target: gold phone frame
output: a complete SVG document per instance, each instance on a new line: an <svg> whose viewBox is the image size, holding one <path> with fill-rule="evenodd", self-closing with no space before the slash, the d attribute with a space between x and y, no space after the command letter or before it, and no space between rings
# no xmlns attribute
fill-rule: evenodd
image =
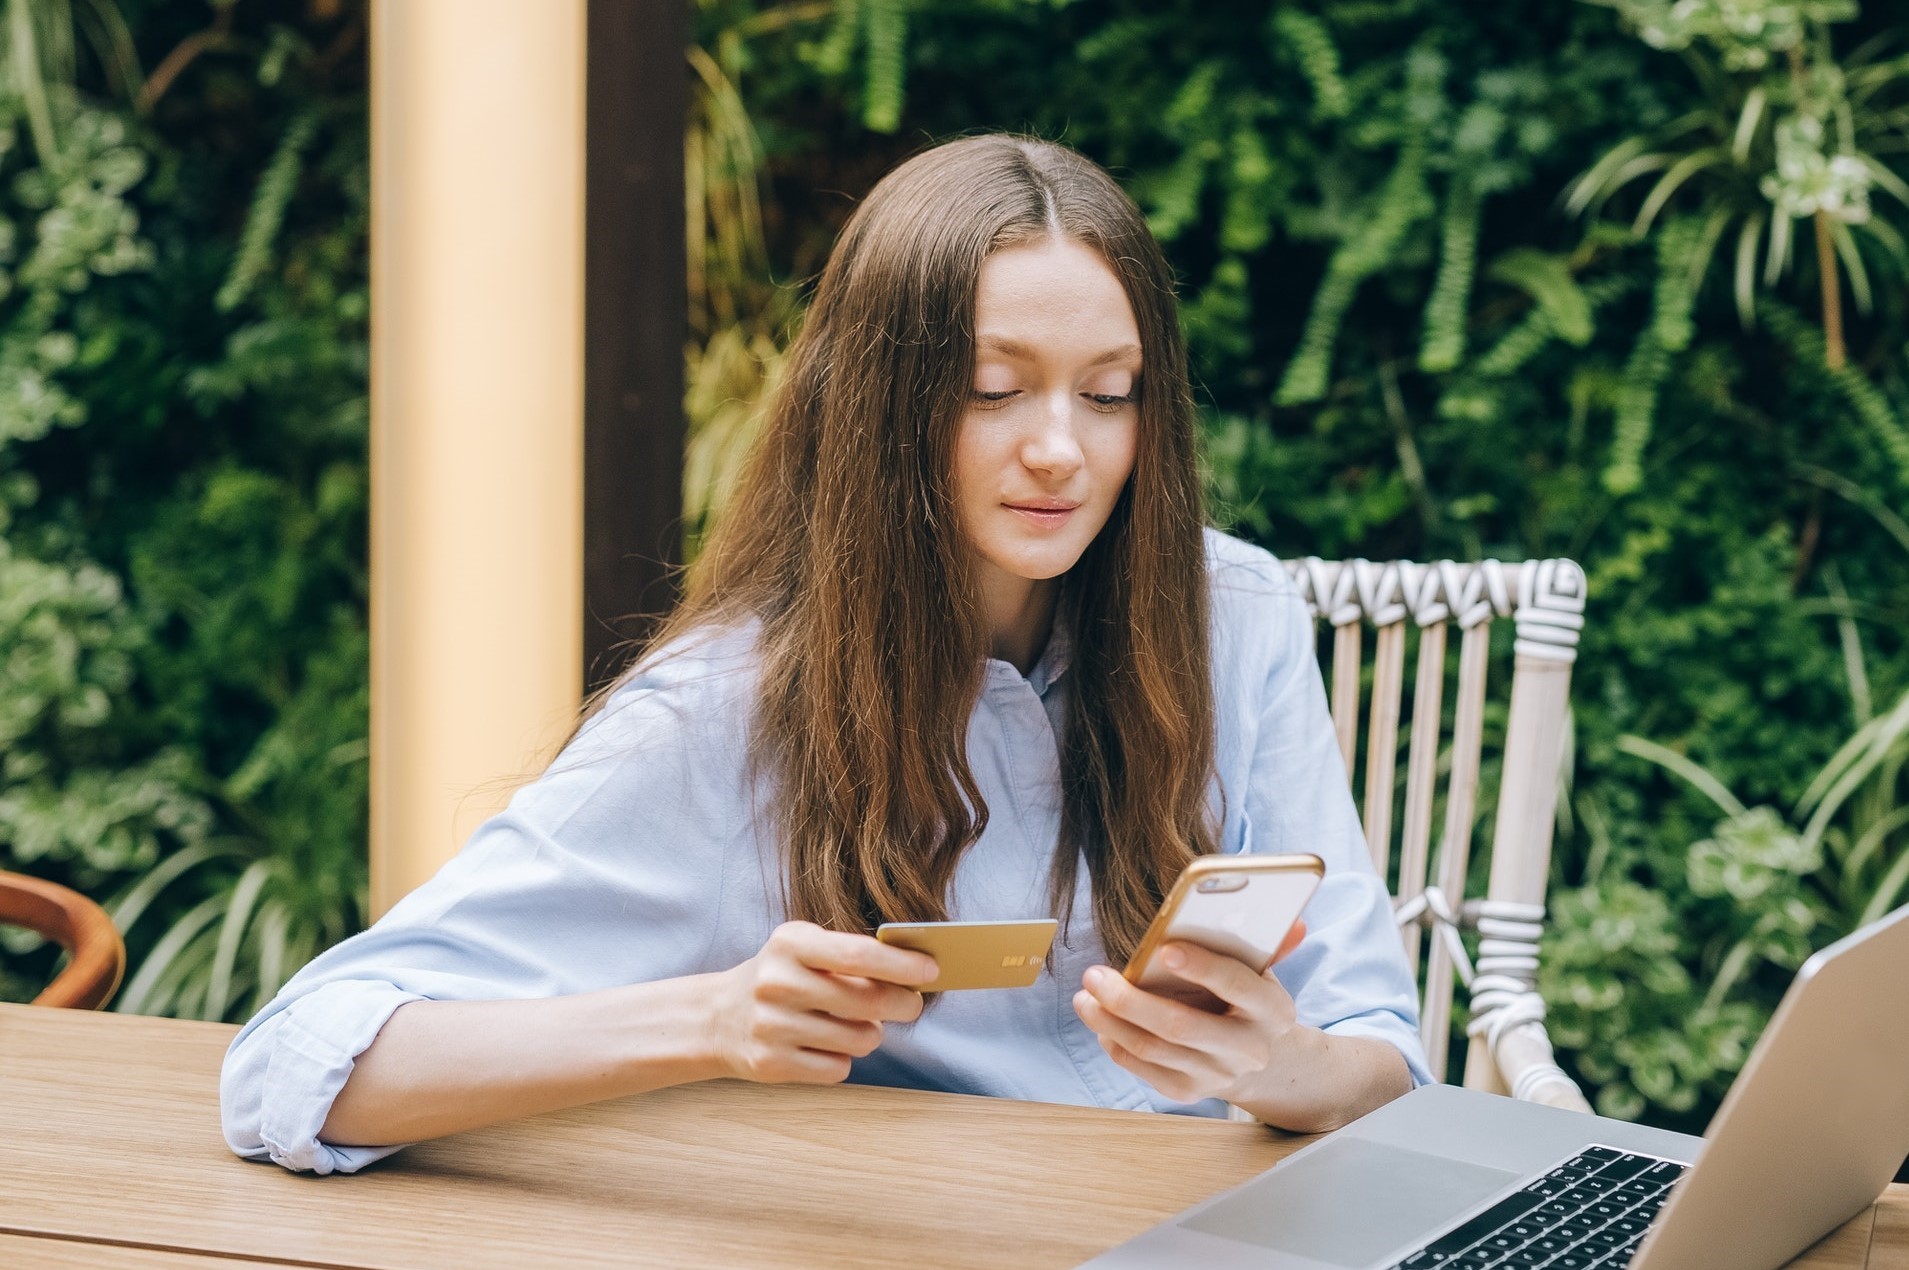
<svg viewBox="0 0 1909 1270"><path fill-rule="evenodd" d="M1293 872L1310 873L1314 878L1314 890L1325 873L1324 860L1313 854L1294 853L1273 855L1207 855L1196 859L1185 868L1170 891L1123 971L1123 977L1137 986L1146 967L1160 944L1165 940L1186 898L1206 879L1236 873L1264 875ZM1262 975L1277 956L1276 947L1264 963L1252 968Z"/></svg>

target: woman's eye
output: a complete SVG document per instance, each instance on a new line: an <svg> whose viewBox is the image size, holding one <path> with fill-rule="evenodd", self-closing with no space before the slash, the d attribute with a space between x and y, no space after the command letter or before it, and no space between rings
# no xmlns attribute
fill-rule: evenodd
<svg viewBox="0 0 1909 1270"><path fill-rule="evenodd" d="M1124 406L1132 404L1137 400L1136 394L1131 393L1122 395L1104 394L1087 394L1097 409L1110 412Z"/></svg>
<svg viewBox="0 0 1909 1270"><path fill-rule="evenodd" d="M990 403L1000 403L1016 395L1017 390L1007 390L991 391L976 389L973 394L974 400Z"/></svg>

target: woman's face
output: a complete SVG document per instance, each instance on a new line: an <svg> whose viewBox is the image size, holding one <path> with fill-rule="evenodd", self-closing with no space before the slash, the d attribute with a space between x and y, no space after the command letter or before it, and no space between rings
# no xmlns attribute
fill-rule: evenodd
<svg viewBox="0 0 1909 1270"><path fill-rule="evenodd" d="M1117 275L1095 250L1056 236L997 250L981 266L976 294L976 370L955 445L954 478L962 529L979 557L983 589L1000 595L1004 586L1055 578L1073 565L1105 524L1134 466L1139 416L1135 393L1142 360L1134 314Z"/></svg>

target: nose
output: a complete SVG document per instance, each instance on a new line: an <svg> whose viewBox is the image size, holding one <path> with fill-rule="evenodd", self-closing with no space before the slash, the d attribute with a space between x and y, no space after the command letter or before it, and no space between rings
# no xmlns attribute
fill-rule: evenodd
<svg viewBox="0 0 1909 1270"><path fill-rule="evenodd" d="M1031 422L1031 429L1021 445L1021 459L1026 468L1059 481L1071 476L1085 463L1075 426L1072 392L1055 392L1044 399L1043 408Z"/></svg>

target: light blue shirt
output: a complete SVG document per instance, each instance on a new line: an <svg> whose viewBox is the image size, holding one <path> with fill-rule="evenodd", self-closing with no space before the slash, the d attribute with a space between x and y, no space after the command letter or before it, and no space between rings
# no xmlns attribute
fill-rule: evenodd
<svg viewBox="0 0 1909 1270"><path fill-rule="evenodd" d="M755 681L754 632L733 631L704 638L624 683L550 768L475 832L461 853L372 927L315 958L237 1035L224 1061L221 1090L225 1137L235 1153L314 1172L353 1171L399 1148L332 1147L317 1138L337 1093L392 1011L413 1000L538 998L728 969L754 956L783 916L778 850L760 788L745 763ZM1381 1038L1401 1050L1417 1082L1430 1080L1418 1037L1413 987L1385 890L1369 860L1328 716L1309 613L1278 562L1260 549L1209 531L1221 851L1319 854L1327 875L1305 911L1308 936L1275 970L1304 1022L1338 1035ZM1083 865L1065 938L1032 988L948 993L914 1025L887 1025L881 1048L853 1065L851 1081L1105 1107L1221 1116L1223 1102L1175 1103L1113 1063L1070 1004L1086 968L1104 962ZM1056 637L1029 675L991 659L968 727L968 758L992 815L955 872L949 906L952 920L1044 917L1061 811L1058 735L1067 693L1067 641Z"/></svg>

